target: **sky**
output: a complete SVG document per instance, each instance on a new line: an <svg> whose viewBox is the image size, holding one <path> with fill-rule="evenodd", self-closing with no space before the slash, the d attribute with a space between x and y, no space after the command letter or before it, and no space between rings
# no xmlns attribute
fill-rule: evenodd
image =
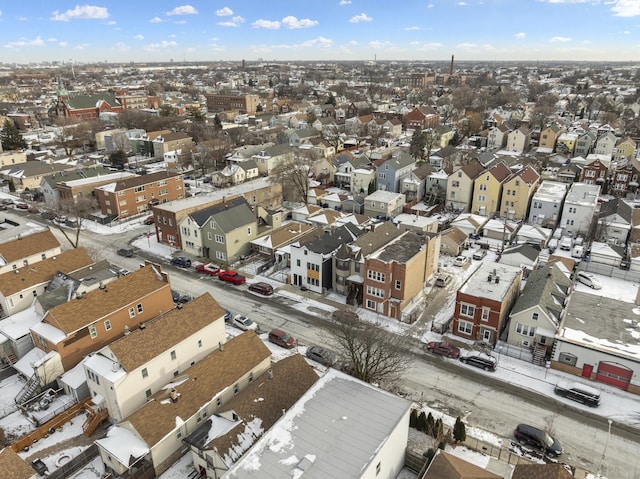
<svg viewBox="0 0 640 479"><path fill-rule="evenodd" d="M640 0L281 0L138 0L134 2L89 0L89 2L45 0L8 1L0 1L0 63L25 63L46 61L73 62L219 61L356 60L409 60L448 61L454 54L457 60L480 61L638 61L640 47Z"/></svg>

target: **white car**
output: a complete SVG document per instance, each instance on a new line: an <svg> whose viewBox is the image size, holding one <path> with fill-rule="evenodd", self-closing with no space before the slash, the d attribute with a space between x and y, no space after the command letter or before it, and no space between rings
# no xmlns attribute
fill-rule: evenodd
<svg viewBox="0 0 640 479"><path fill-rule="evenodd" d="M253 321L245 316L241 315L236 315L233 320L233 325L240 329L244 331L251 330L257 330L258 324Z"/></svg>
<svg viewBox="0 0 640 479"><path fill-rule="evenodd" d="M453 265L456 266L461 267L465 265L468 259L467 257L463 256L457 256L453 261Z"/></svg>
<svg viewBox="0 0 640 479"><path fill-rule="evenodd" d="M598 290L602 288L602 285L596 277L590 273L583 271L578 271L576 274L577 281L590 287L593 289Z"/></svg>

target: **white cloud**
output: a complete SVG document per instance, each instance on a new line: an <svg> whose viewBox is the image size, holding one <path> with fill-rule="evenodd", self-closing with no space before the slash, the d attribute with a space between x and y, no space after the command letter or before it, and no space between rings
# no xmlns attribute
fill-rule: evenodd
<svg viewBox="0 0 640 479"><path fill-rule="evenodd" d="M90 47L91 44L89 43L84 43L82 44L76 45L74 48L74 50L83 50L89 47Z"/></svg>
<svg viewBox="0 0 640 479"><path fill-rule="evenodd" d="M339 5L343 6L346 5L350 5L352 2L349 0L340 0Z"/></svg>
<svg viewBox="0 0 640 479"><path fill-rule="evenodd" d="M637 0L617 0L613 2L611 9L615 16L624 17L631 17L640 15L640 2Z"/></svg>
<svg viewBox="0 0 640 479"><path fill-rule="evenodd" d="M45 40L48 42L54 43L58 42L58 39L54 37L52 37Z"/></svg>
<svg viewBox="0 0 640 479"><path fill-rule="evenodd" d="M22 16L17 18L19 21L29 21L29 18L27 17Z"/></svg>
<svg viewBox="0 0 640 479"><path fill-rule="evenodd" d="M61 13L56 9L52 14L51 20L58 21L65 21L80 19L105 19L109 17L108 8L90 5L76 5L74 9L70 9L63 13Z"/></svg>
<svg viewBox="0 0 640 479"><path fill-rule="evenodd" d="M514 34L514 37L518 39L524 39L526 37L526 33L522 32L521 32Z"/></svg>
<svg viewBox="0 0 640 479"><path fill-rule="evenodd" d="M280 27L280 22L278 21L273 21L261 19L259 19L252 23L252 27L255 28L275 29L279 29Z"/></svg>
<svg viewBox="0 0 640 479"><path fill-rule="evenodd" d="M117 24L117 22L112 20L110 21L109 22L108 20L107 25L113 25Z"/></svg>
<svg viewBox="0 0 640 479"><path fill-rule="evenodd" d="M218 21L217 25L225 27L237 27L242 23L246 21L243 17L239 16L235 16L230 20L219 22Z"/></svg>
<svg viewBox="0 0 640 479"><path fill-rule="evenodd" d="M551 43L563 43L570 42L572 39L570 37L554 36L548 41Z"/></svg>
<svg viewBox="0 0 640 479"><path fill-rule="evenodd" d="M414 26L410 26L412 27L407 27L403 30L408 31L415 31L420 30L420 27Z"/></svg>
<svg viewBox="0 0 640 479"><path fill-rule="evenodd" d="M427 8L430 9L434 7L434 4L431 3L427 5Z"/></svg>
<svg viewBox="0 0 640 479"><path fill-rule="evenodd" d="M143 40L144 38L144 36L140 34L133 36L133 39L138 40Z"/></svg>
<svg viewBox="0 0 640 479"><path fill-rule="evenodd" d="M544 3L559 4L563 4L567 3L571 4L586 3L590 2L590 3L598 3L597 0L593 2L593 0L537 0Z"/></svg>
<svg viewBox="0 0 640 479"><path fill-rule="evenodd" d="M180 25L188 23L185 21L187 20L177 20L172 23L177 24L179 24Z"/></svg>
<svg viewBox="0 0 640 479"><path fill-rule="evenodd" d="M457 2L456 5L459 6L468 6L468 3L461 1L463 2Z"/></svg>
<svg viewBox="0 0 640 479"><path fill-rule="evenodd" d="M122 42L117 42L114 46L115 49L119 51L129 51L130 49L130 48L126 43Z"/></svg>
<svg viewBox="0 0 640 479"><path fill-rule="evenodd" d="M181 15L189 15L198 14L198 12L196 8L190 5L183 5L177 7L170 11L166 13L168 16Z"/></svg>
<svg viewBox="0 0 640 479"><path fill-rule="evenodd" d="M419 44L419 42L417 42L416 49L419 50L424 51L424 50L428 51L432 50L436 50L443 47L444 45L440 43L436 42L432 42L423 44Z"/></svg>
<svg viewBox="0 0 640 479"><path fill-rule="evenodd" d="M231 16L233 15L233 11L228 7L226 7L226 6L222 8L215 11L216 16Z"/></svg>
<svg viewBox="0 0 640 479"><path fill-rule="evenodd" d="M144 50L149 51L156 51L160 49L172 47L176 46L178 44L174 41L161 41L163 42L148 44L144 46Z"/></svg>
<svg viewBox="0 0 640 479"><path fill-rule="evenodd" d="M294 16L287 16L282 19L281 23L285 28L292 29L306 28L316 26L318 23L318 21L309 19L299 19Z"/></svg>
<svg viewBox="0 0 640 479"><path fill-rule="evenodd" d="M41 46L45 43L39 36L32 40L21 39L17 41L7 43L3 46L8 49L32 46Z"/></svg>
<svg viewBox="0 0 640 479"><path fill-rule="evenodd" d="M317 38L301 43L301 47L324 48L331 48L333 44L333 40L322 37L317 37Z"/></svg>
<svg viewBox="0 0 640 479"><path fill-rule="evenodd" d="M365 13L360 13L362 14L356 15L349 20L349 22L354 23L371 22L373 19Z"/></svg>
<svg viewBox="0 0 640 479"><path fill-rule="evenodd" d="M323 37L318 37L298 44L287 44L265 45L254 45L251 47L253 51L261 53L267 53L277 49L284 50L293 50L303 48L311 48L316 49L321 48L325 49L333 47L333 40Z"/></svg>
<svg viewBox="0 0 640 479"><path fill-rule="evenodd" d="M386 49L395 48L395 46L393 43L386 41L370 41L369 43L368 41L368 46L373 49Z"/></svg>
<svg viewBox="0 0 640 479"><path fill-rule="evenodd" d="M150 21L150 23L161 23L163 20L159 17L155 16L157 17L153 17Z"/></svg>
<svg viewBox="0 0 640 479"><path fill-rule="evenodd" d="M62 41L58 43L58 46L62 47L66 47L68 46L68 42L64 41Z"/></svg>

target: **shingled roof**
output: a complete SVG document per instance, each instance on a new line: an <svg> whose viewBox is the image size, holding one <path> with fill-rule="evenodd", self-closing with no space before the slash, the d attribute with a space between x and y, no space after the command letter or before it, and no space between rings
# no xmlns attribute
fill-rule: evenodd
<svg viewBox="0 0 640 479"><path fill-rule="evenodd" d="M424 476L424 479L503 479L503 477L488 471L476 465L466 461L452 454L446 452L442 450L438 450L436 455L429 466Z"/></svg>
<svg viewBox="0 0 640 479"><path fill-rule="evenodd" d="M15 240L0 244L0 257L8 264L14 261L55 248L61 246L59 242L50 230L46 229L47 230L35 232L31 234L20 236Z"/></svg>
<svg viewBox="0 0 640 479"><path fill-rule="evenodd" d="M34 469L15 452L11 448L7 447L0 451L0 470L2 470L3 477L14 479L30 479L35 477L36 473Z"/></svg>
<svg viewBox="0 0 640 479"><path fill-rule="evenodd" d="M574 477L565 467L563 464L553 463L547 464L516 464L510 479L573 479Z"/></svg>

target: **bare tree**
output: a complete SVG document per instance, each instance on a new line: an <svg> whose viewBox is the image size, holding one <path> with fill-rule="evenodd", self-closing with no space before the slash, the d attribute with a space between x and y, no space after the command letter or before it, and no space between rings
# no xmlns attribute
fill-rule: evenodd
<svg viewBox="0 0 640 479"><path fill-rule="evenodd" d="M308 193L310 189L310 184L309 179L318 155L311 150L297 150L292 159L286 160L279 163L271 172L271 177L273 181L282 185L284 199L290 201L308 203Z"/></svg>
<svg viewBox="0 0 640 479"><path fill-rule="evenodd" d="M323 140L324 140L338 152L342 146L342 138L341 138L338 126L334 124L335 125L328 125L324 126L321 130L321 136Z"/></svg>
<svg viewBox="0 0 640 479"><path fill-rule="evenodd" d="M80 234L84 222L97 207L97 202L95 198L91 196L85 196L72 199L61 200L57 208L50 209L57 215L57 220L53 224L58 229L73 248L78 248L79 244ZM61 218L68 216L66 221L61 221Z"/></svg>
<svg viewBox="0 0 640 479"><path fill-rule="evenodd" d="M333 315L335 323L331 330L331 336L330 341L346 359L347 367L352 375L366 382L394 382L408 367L411 355L406 346L406 340L404 336L391 333L372 324L360 320L356 313L346 310L338 310Z"/></svg>

